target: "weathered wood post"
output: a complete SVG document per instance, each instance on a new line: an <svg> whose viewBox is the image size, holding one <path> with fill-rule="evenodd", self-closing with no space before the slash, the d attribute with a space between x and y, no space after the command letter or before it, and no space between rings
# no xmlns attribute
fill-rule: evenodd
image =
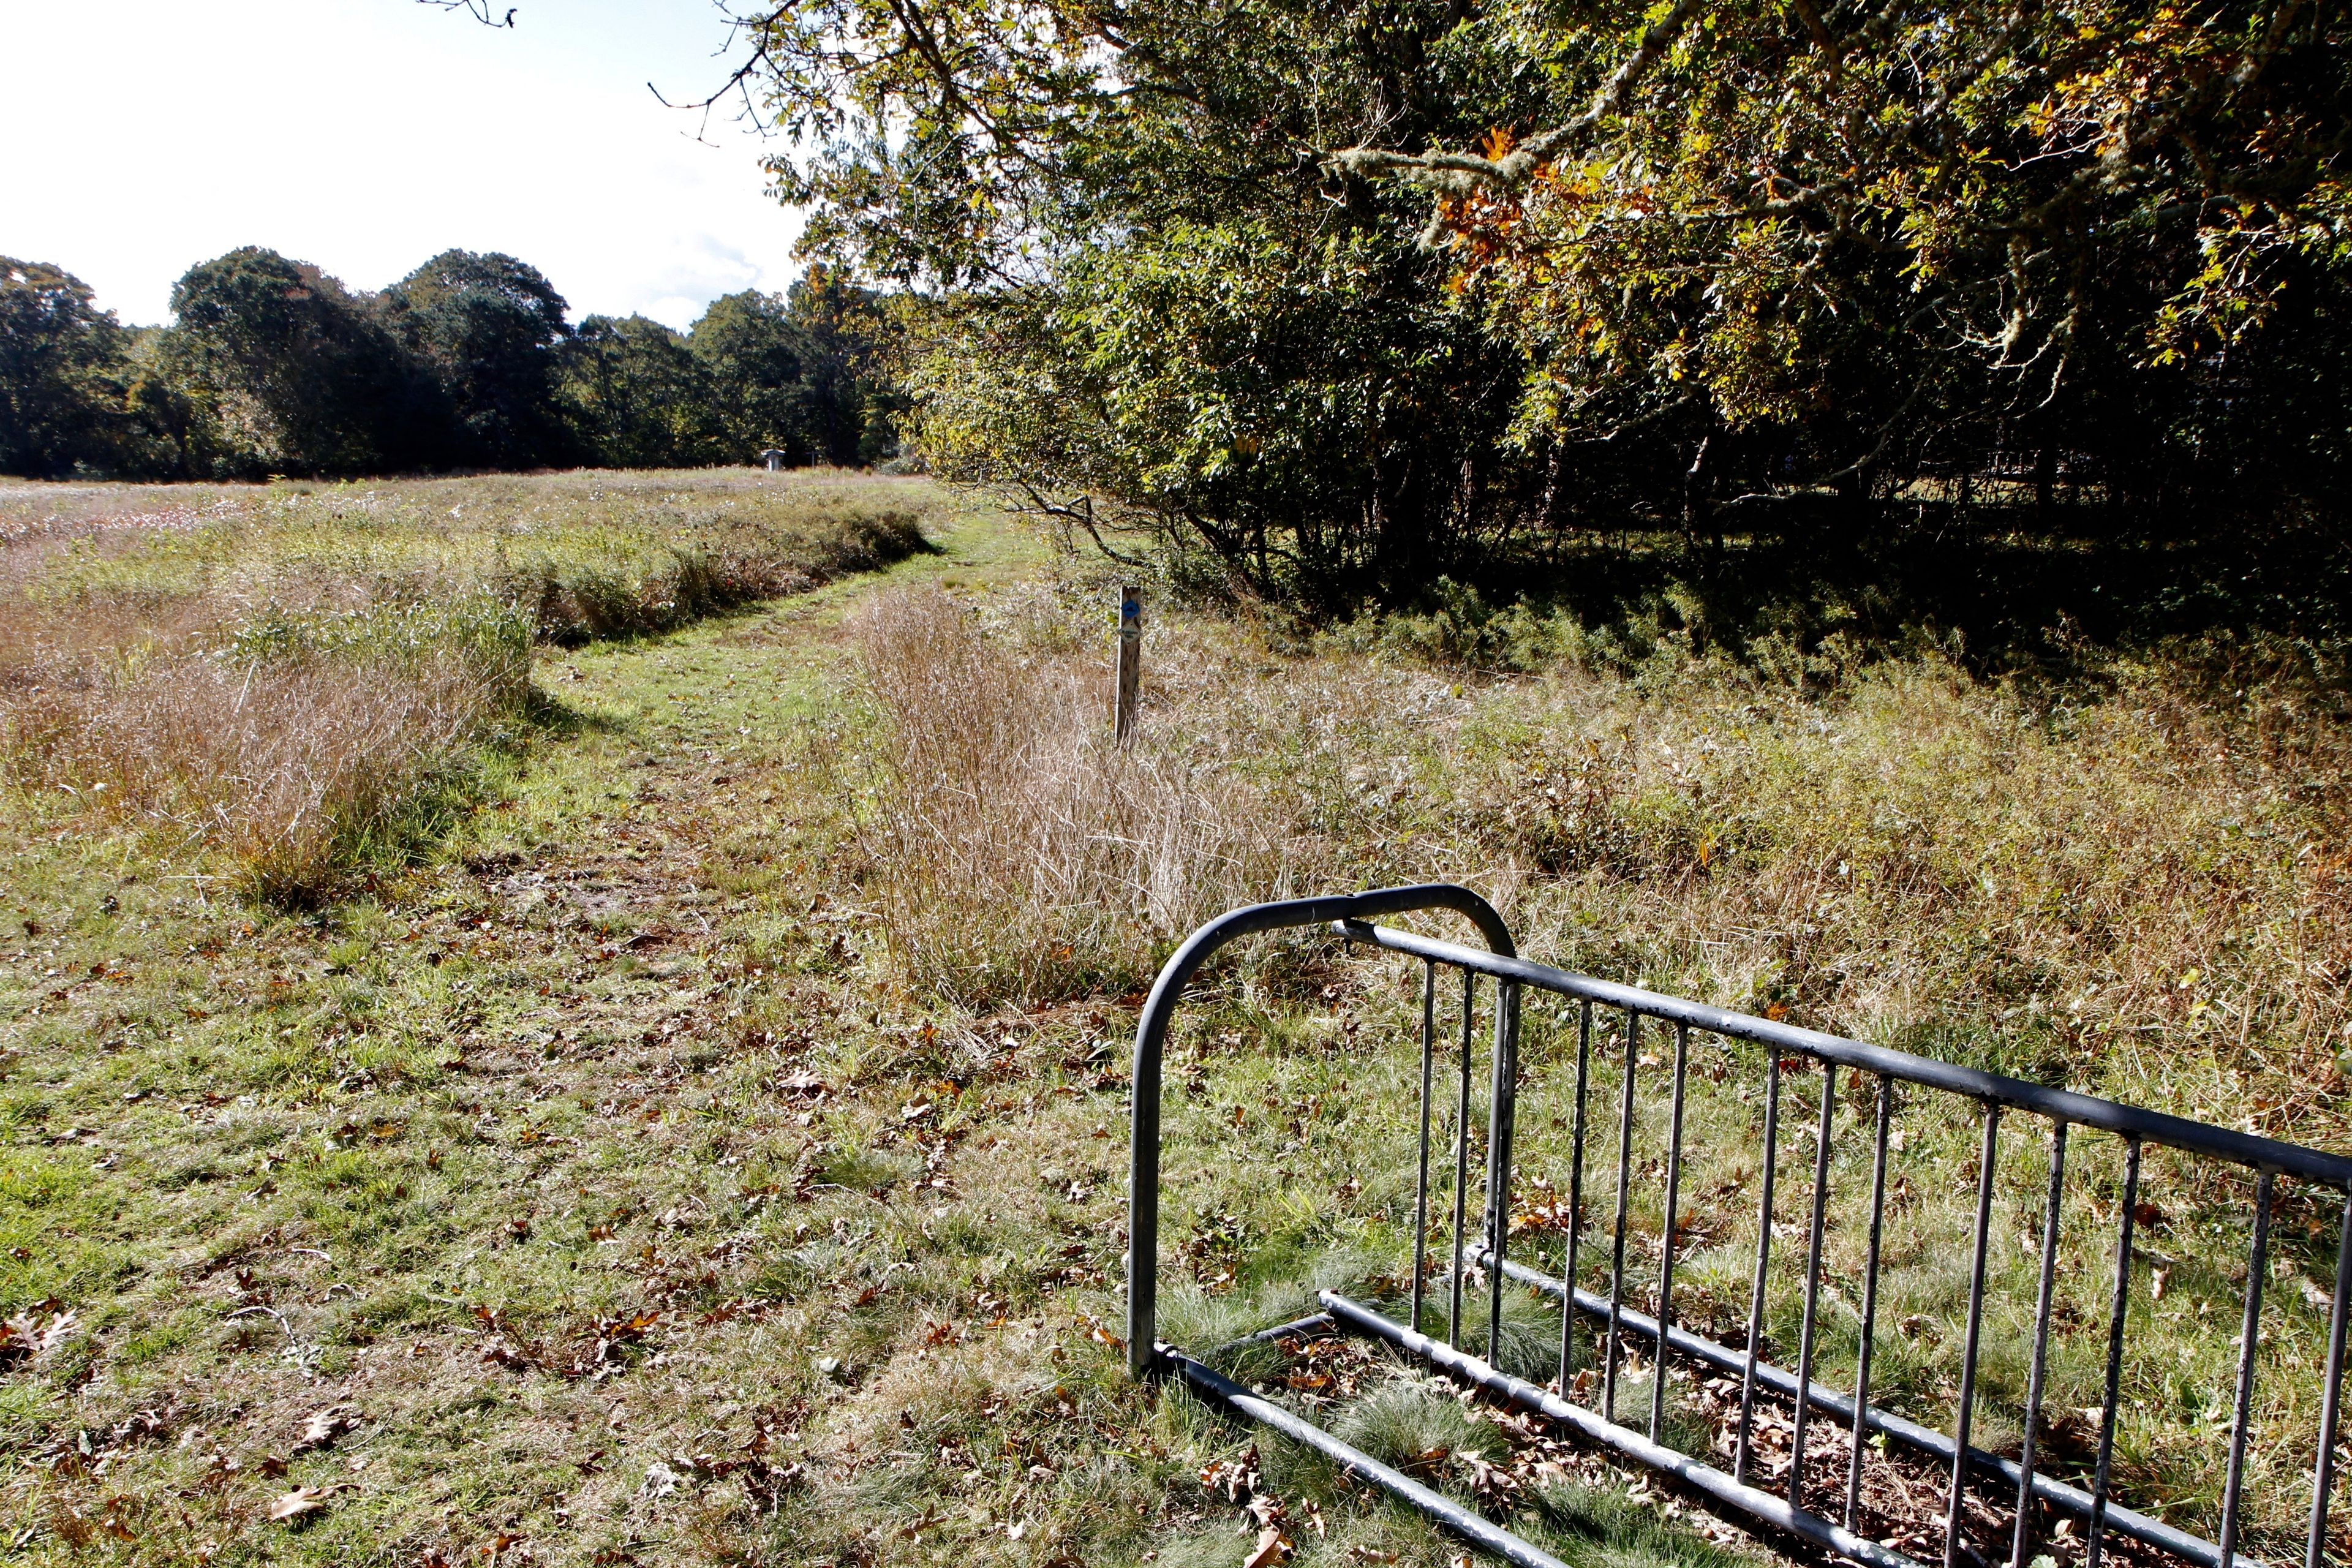
<svg viewBox="0 0 2352 1568"><path fill-rule="evenodd" d="M1134 722L1139 687L1139 663L1141 629L1139 587L1125 584L1120 588L1116 678L1115 724L1117 741L1123 744L1128 741Z"/></svg>

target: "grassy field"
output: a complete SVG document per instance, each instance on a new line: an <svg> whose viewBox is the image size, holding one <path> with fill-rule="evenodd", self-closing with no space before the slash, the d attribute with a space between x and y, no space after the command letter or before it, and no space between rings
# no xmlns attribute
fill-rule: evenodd
<svg viewBox="0 0 2352 1568"><path fill-rule="evenodd" d="M0 1532L26 1562L1243 1563L1270 1523L1312 1563L1451 1563L1454 1548L1313 1463L1123 1378L1119 1295L1127 1043L1139 989L1175 935L1231 902L1389 881L1452 877L1495 898L1531 953L1580 969L2343 1149L2347 731L2329 679L2291 651L2207 645L2095 656L2064 682L1987 679L1929 649L1890 659L1705 656L1667 629L1637 647L1528 620L1510 674L1479 673L1412 621L1315 636L1244 617L1154 614L1142 744L1110 752L1101 704L1107 581L998 514L911 481L610 475L219 491L32 488L0 492L16 639L0 649L7 746L0 1169ZM1265 943L1210 977L1171 1048L1166 1333L1198 1349L1294 1311L1317 1284L1387 1293L1407 1256L1416 973L1302 941ZM1461 1490L1581 1565L1713 1564L1756 1554L1737 1532L1354 1349L1325 1346L1306 1369L1253 1364L1371 1448ZM2245 1194L2157 1165L2143 1314L2122 1463L2133 1499L2210 1531ZM1971 1128L1927 1105L1907 1108L1885 1387L1926 1419L1949 1400ZM1721 1330L1743 1315L1759 1060L1699 1045L1683 1312ZM2252 1551L2294 1542L2316 1282L2333 1278L2329 1212L2291 1202L2268 1315ZM1563 1170L1571 1017L1537 1009L1528 1026L1530 1169ZM2069 1317L2095 1327L2114 1161L2095 1145L2074 1154L2084 1203L2061 1282ZM1857 1114L1836 1142L1827 1376L1851 1364ZM373 760L391 734L417 760L279 808L242 784L322 753ZM188 696L284 676L268 724L171 728ZM2021 1322L1998 1313L1987 1355L1989 1442L2015 1437ZM2019 1135L2000 1188L2004 1238L2039 1224L2039 1146ZM355 688L374 717L272 752L267 742ZM1515 1295L1507 1360L1537 1373L1558 1321ZM1871 1495L1885 1534L1918 1525L1901 1466L1880 1465ZM1677 1384L1675 1420L1702 1445L1720 1436L1720 1394ZM88 739L128 710L153 712L135 766ZM2096 1366L2074 1337L2052 1403L2095 1404ZM322 801L331 829L293 858L267 852ZM1793 1224L1811 1154L1790 1135L1781 1224ZM1541 1191L1525 1195L1527 1245L1557 1255ZM1995 1278L2012 1297L2033 1260L2008 1239ZM1773 1295L1774 1342L1793 1337L1791 1280ZM1790 1125L1819 1080L1792 1077Z"/></svg>
<svg viewBox="0 0 2352 1568"><path fill-rule="evenodd" d="M0 766L150 829L166 864L194 855L277 904L320 903L375 862L396 862L477 793L480 767L529 721L530 648L671 630L712 613L894 560L921 546L918 514L938 501L927 487L801 478L788 483L728 472L643 477L593 472L529 479L252 489L81 486L0 490Z"/></svg>

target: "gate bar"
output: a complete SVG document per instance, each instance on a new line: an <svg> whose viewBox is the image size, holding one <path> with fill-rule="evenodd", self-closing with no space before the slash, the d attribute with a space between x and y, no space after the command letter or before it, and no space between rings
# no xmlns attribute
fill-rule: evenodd
<svg viewBox="0 0 2352 1568"><path fill-rule="evenodd" d="M2093 1494L2037 1471L2032 1478L2032 1496L2074 1517L2088 1520L2098 1514L2108 1530L2170 1552L2201 1568L2219 1568L2221 1561L2215 1545L2154 1518L2111 1502L2100 1510ZM1950 1436L1878 1406L1865 1410L1864 1426L1945 1464L1954 1463L1958 1450ZM1667 1337L1675 1352L1727 1373L1739 1374L1747 1364L1746 1353L1681 1327L1674 1327ZM2024 1485L2024 1472L2017 1461L1971 1447L1968 1457L1972 1469L1995 1475L2013 1489ZM1854 1407L1852 1398L1820 1382L1811 1383L1808 1404L1851 1426ZM1755 1386L1794 1402L1798 1383L1791 1371L1760 1360L1755 1365ZM1520 1263L1507 1260L1501 1270L1507 1278L1557 1300L1561 1295L1561 1281ZM1655 1340L1658 1325L1649 1315L1629 1309L1622 1313L1622 1331L1630 1335ZM1580 1288L1575 1296L1578 1310L1597 1320L1608 1317L1607 1300ZM2266 1568L2257 1560L2239 1553L2234 1568ZM1480 1254L1470 1260L1484 1268L1488 1260Z"/></svg>
<svg viewBox="0 0 2352 1568"><path fill-rule="evenodd" d="M1893 1091L1893 1081L1882 1075L1878 1079L1870 1224L1853 1409L1865 1424L1869 1416L1869 1392L1874 1350ZM1852 1448L1843 1520L1847 1529L1854 1528L1859 1513L1864 1446L1857 1436Z"/></svg>
<svg viewBox="0 0 2352 1568"><path fill-rule="evenodd" d="M1871 1568L1923 1568L1917 1561L1788 1504L1785 1500L1733 1480L1725 1473L1496 1368L1474 1356L1428 1339L1339 1293L1328 1290L1318 1293L1318 1300L1343 1324L1424 1360L1452 1375L1470 1382L1618 1452L1768 1523Z"/></svg>
<svg viewBox="0 0 2352 1568"><path fill-rule="evenodd" d="M1162 1060L1168 1029L1185 985L1206 961L1226 944L1247 934L1340 921L1361 925L1384 915L1427 910L1451 910L1469 919L1497 954L1517 952L1507 928L1491 904L1468 889L1450 884L1425 884L1359 893L1258 904L1231 910L1194 931L1167 961L1149 994L1139 1021L1133 1071L1130 1147L1127 1336L1130 1373L1140 1378L1155 1371Z"/></svg>
<svg viewBox="0 0 2352 1568"><path fill-rule="evenodd" d="M1913 1560L1745 1482L1748 1416L1757 1384L1795 1401L1799 1431L1813 1407L1842 1420L1856 1436L1870 1430L1951 1463L1954 1516L1974 1469L2001 1477L2021 1498L2087 1518L2084 1568L2097 1568L2107 1528L2207 1568L2255 1568L2234 1552L2273 1193L2279 1173L2352 1194L2352 1159L1717 1008L1520 960L1499 914L1469 889L1435 884L1238 908L1192 932L1161 970L1138 1023L1127 1252L1129 1363L1139 1377L1175 1371L1194 1390L1325 1453L1470 1540L1525 1568L1557 1568L1558 1562L1155 1338L1162 1057L1182 987L1217 949L1246 933L1328 923L1337 936L1461 969L1465 985L1454 1201L1460 1215L1466 1195L1469 1077L1477 975L1497 982L1483 1235L1472 1247L1459 1220L1453 1234L1457 1258L1488 1269L1489 1357L1498 1349L1499 1289L1506 1276L1563 1298L1563 1371L1577 1312L1607 1320L1603 1411L1584 1410L1463 1351L1456 1303L1445 1345L1326 1290L1319 1321L1379 1338L1767 1522L1876 1568L1919 1568ZM1977 1100L1985 1122L1958 1434L1950 1436L1870 1405L1866 1371L1849 1399L1811 1380L1806 1356L1796 1373L1761 1361L1757 1333L1738 1352L1674 1324L1668 1261L1654 1319L1624 1300L1623 1234L1632 1103L1643 1017L1676 1027L1678 1047L1691 1028L1765 1047L1774 1080L1785 1049L1822 1064L1823 1134L1833 1118L1835 1068L1843 1066L1880 1079L1873 1199L1883 1198L1886 1121L1897 1080ZM2089 1492L1975 1448L1968 1440L1976 1333L1981 1320L1993 1152L2000 1112L2012 1109L2051 1119L2060 1148L2069 1124L2116 1134L2126 1152L2097 1458ZM2116 1504L2110 1483L2142 1149L2147 1142L2234 1163L2260 1175L2221 1542L2209 1542ZM1622 1013L1626 1097L1620 1108L1620 1192L1608 1298L1580 1289L1572 1275L1555 1281L1503 1255L1508 1233L1519 990L1528 985ZM1742 1441L1730 1476L1614 1422L1613 1383L1622 1354L1644 1337L1657 1352L1652 1420L1671 1352L1742 1374ZM2352 1203L2348 1203L2333 1300L2309 1554L2317 1558L2330 1495L2347 1320L2352 1316ZM1468 916L1492 947L1488 952L1372 924L1382 915L1437 908ZM1818 1288L1818 1235L1829 1139L1818 1134L1807 1294ZM1578 1108L1580 1114L1590 1059L1580 1028ZM1801 1498L1805 1455L1794 1453L1789 1489ZM1878 1226L1873 1224L1870 1295L1875 1297ZM2056 1172L2043 1246L2055 1227ZM1765 1198L1762 1246L1769 1246L1771 1208ZM1580 1192L1571 1196L1571 1226L1582 1219ZM1424 1005L1433 1000L1433 967L1424 974ZM1958 1552L1957 1531L1948 1524L1947 1558ZM1465 1269L1448 1282L1458 1304ZM2046 1277L2036 1321L2048 1310Z"/></svg>
<svg viewBox="0 0 2352 1568"><path fill-rule="evenodd" d="M1710 1034L1791 1049L1819 1059L2035 1114L2225 1161L2258 1171L2267 1169L2342 1191L2352 1191L2352 1158L2016 1079L1837 1037L1528 962L1500 951L1489 952L1353 919L1338 922L1338 932L1354 941L1643 1014Z"/></svg>
<svg viewBox="0 0 2352 1568"><path fill-rule="evenodd" d="M1264 1399L1173 1347L1163 1344L1154 1347L1158 1359L1195 1392L1335 1460L1346 1474L1360 1477L1408 1503L1456 1535L1520 1568L1568 1568L1560 1560L1520 1540L1456 1502L1415 1481L1271 1401Z"/></svg>

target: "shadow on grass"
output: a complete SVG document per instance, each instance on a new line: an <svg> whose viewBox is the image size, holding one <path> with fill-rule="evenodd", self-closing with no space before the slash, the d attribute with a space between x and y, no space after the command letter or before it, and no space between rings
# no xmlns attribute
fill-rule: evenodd
<svg viewBox="0 0 2352 1568"><path fill-rule="evenodd" d="M2352 544L2337 530L2290 522L2211 540L2107 532L2095 507L2056 507L2045 518L2029 506L1959 508L1941 503L1886 508L1866 527L1826 500L1784 510L1771 530L1714 538L1660 531L1567 533L1462 583L1437 578L1418 606L1342 640L1378 639L1467 663L1507 667L1568 655L1602 665L1637 664L1669 637L1758 663L1806 659L1838 666L1889 654L1938 650L1979 672L2065 678L2082 671L2086 654L2210 639L2226 665L2249 640L2265 644L2266 662L2301 662L2332 680L2352 631ZM1562 624L1577 627L1574 647L1559 647Z"/></svg>

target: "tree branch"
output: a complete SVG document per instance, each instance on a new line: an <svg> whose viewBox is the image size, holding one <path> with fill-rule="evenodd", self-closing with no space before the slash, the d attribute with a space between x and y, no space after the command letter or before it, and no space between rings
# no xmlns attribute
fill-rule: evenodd
<svg viewBox="0 0 2352 1568"><path fill-rule="evenodd" d="M1325 165L1358 178L1389 174L1414 178L1452 194L1466 194L1479 184L1510 189L1529 180L1542 165L1623 109L1633 91L1700 9L1702 0L1678 0L1674 8L1645 33L1634 49L1602 85L1584 112L1568 122L1529 137L1498 158L1445 152L1413 153L1361 146L1327 153Z"/></svg>
<svg viewBox="0 0 2352 1568"><path fill-rule="evenodd" d="M493 0L415 0L415 3L435 6L446 10L462 10L482 25L495 28L513 28L518 7L508 7L502 19L495 19Z"/></svg>

